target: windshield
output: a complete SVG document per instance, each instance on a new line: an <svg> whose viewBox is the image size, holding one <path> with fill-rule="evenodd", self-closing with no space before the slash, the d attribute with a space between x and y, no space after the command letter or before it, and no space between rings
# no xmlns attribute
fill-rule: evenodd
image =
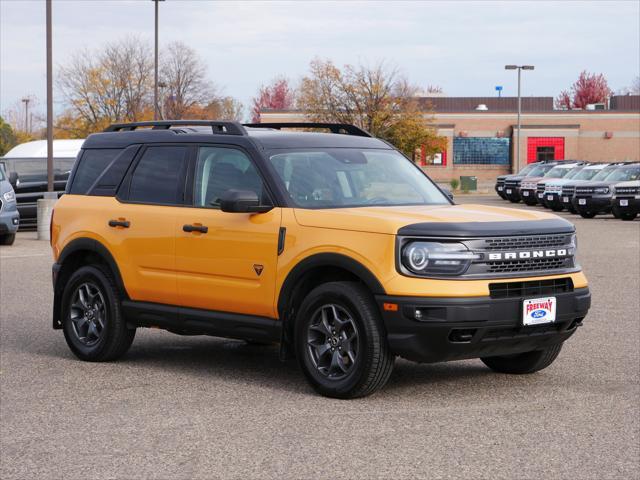
<svg viewBox="0 0 640 480"><path fill-rule="evenodd" d="M615 167L611 168L605 168L598 173L597 175L593 176L592 181L598 181L607 179L612 173L616 171Z"/></svg>
<svg viewBox="0 0 640 480"><path fill-rule="evenodd" d="M602 171L602 169L590 168L585 168L581 170L580 170L578 174L573 177L576 180L589 180L595 176L598 173Z"/></svg>
<svg viewBox="0 0 640 480"><path fill-rule="evenodd" d="M276 151L272 152L270 159L291 198L296 205L303 208L335 208L342 207L416 205L445 205L450 203L443 193L428 179L424 173L398 152L390 150L339 148Z"/></svg>
<svg viewBox="0 0 640 480"><path fill-rule="evenodd" d="M545 178L562 178L566 176L571 170L570 168L562 167L556 167L554 168L553 168L544 175Z"/></svg>
<svg viewBox="0 0 640 480"><path fill-rule="evenodd" d="M47 158L16 158L14 159L8 159L8 170L16 172L21 183L47 181ZM75 162L75 158L54 158L54 180L67 180Z"/></svg>
<svg viewBox="0 0 640 480"><path fill-rule="evenodd" d="M638 180L640 177L640 166L629 166L615 169L611 175L607 177L606 181L629 181Z"/></svg>
<svg viewBox="0 0 640 480"><path fill-rule="evenodd" d="M554 167L550 165L538 165L530 171L527 175L527 176L532 177L540 177L544 176L546 172L550 170L550 169Z"/></svg>
<svg viewBox="0 0 640 480"><path fill-rule="evenodd" d="M518 175L528 175L534 168L538 166L537 164L530 164L526 166L523 169L518 172Z"/></svg>
<svg viewBox="0 0 640 480"><path fill-rule="evenodd" d="M577 167L570 170L569 173L562 178L566 179L572 179L576 177L583 169L583 167Z"/></svg>

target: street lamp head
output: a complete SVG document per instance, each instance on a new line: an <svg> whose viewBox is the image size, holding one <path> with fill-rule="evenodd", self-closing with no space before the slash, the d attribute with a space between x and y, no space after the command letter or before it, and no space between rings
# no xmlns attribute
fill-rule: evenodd
<svg viewBox="0 0 640 480"><path fill-rule="evenodd" d="M505 69L508 70L514 70L518 68L518 66L516 65L505 65Z"/></svg>
<svg viewBox="0 0 640 480"><path fill-rule="evenodd" d="M523 65L522 68L524 70L534 70L534 66L532 65Z"/></svg>

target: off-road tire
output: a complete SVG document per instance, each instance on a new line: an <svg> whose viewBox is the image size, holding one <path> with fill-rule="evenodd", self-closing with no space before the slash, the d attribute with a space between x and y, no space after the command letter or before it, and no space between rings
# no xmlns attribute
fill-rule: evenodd
<svg viewBox="0 0 640 480"><path fill-rule="evenodd" d="M104 362L116 360L124 355L131 346L136 332L135 328L128 328L121 309L120 295L110 272L105 268L99 265L91 265L79 268L71 275L63 292L62 305L63 330L67 344L73 353L82 360L93 362ZM88 283L94 285L101 293L104 299L105 315L103 331L95 345L84 345L76 334L71 319L71 303L74 295L80 286Z"/></svg>
<svg viewBox="0 0 640 480"><path fill-rule="evenodd" d="M559 354L562 348L562 342L548 348L514 355L487 357L481 358L482 362L494 371L501 373L514 374L530 374L541 370L552 364Z"/></svg>
<svg viewBox="0 0 640 480"><path fill-rule="evenodd" d="M395 357L389 348L384 327L379 310L370 292L361 284L353 282L330 282L317 287L309 293L303 302L296 317L294 337L298 362L308 381L317 392L325 396L344 399L367 396L384 386L392 373ZM317 314L328 305L334 305L349 315L357 329L357 352L350 369L344 378L334 379L324 375L314 363L312 348L308 346L310 328Z"/></svg>
<svg viewBox="0 0 640 480"><path fill-rule="evenodd" d="M16 235L15 234L8 234L0 235L0 245L4 245L9 246L14 244Z"/></svg>
<svg viewBox="0 0 640 480"><path fill-rule="evenodd" d="M634 220L637 216L637 213L631 212L624 212L617 208L618 207L613 207L612 212L615 217L615 218L620 219L624 221L630 221Z"/></svg>

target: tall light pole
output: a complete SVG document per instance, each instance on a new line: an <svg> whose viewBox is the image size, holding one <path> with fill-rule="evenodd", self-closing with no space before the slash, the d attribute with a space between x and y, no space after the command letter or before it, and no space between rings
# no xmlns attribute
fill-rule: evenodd
<svg viewBox="0 0 640 480"><path fill-rule="evenodd" d="M154 61L154 120L158 120L159 115L158 92L158 60L159 56L158 51L159 47L158 42L158 27L159 23L158 19L159 15L159 2L165 0L151 0L154 2L155 12L155 38Z"/></svg>
<svg viewBox="0 0 640 480"><path fill-rule="evenodd" d="M517 102L517 135L516 158L516 169L520 169L520 144L521 122L521 70L534 70L534 66L530 65L506 65L505 68L507 70L518 70Z"/></svg>

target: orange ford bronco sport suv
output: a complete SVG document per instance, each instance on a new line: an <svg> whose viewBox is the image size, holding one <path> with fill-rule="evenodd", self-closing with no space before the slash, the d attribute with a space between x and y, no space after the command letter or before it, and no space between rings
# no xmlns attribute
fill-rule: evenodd
<svg viewBox="0 0 640 480"><path fill-rule="evenodd" d="M281 358L294 354L310 384L323 395L345 398L367 395L382 387L390 376L396 356L420 362L478 358L496 372L531 373L549 366L586 315L591 302L587 282L577 262L574 225L551 214L477 205L455 205L418 167L388 144L349 124L250 124L208 121L170 121L115 125L87 139L52 218L53 277L54 289L53 328L62 329L72 353L86 361L112 361L128 351L138 327L159 327L178 334L201 334L264 342L279 342ZM280 131L288 127L326 129L332 133Z"/></svg>

